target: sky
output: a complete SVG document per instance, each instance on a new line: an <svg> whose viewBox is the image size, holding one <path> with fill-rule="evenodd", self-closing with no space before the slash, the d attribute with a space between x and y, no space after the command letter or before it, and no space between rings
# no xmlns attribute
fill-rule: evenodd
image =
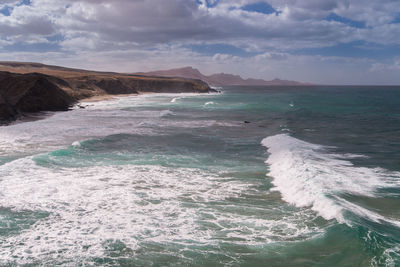
<svg viewBox="0 0 400 267"><path fill-rule="evenodd" d="M245 78L262 78L268 80L276 78L327 84L337 84L400 85L400 0L170 0L0 0L0 61L25 61L97 70L128 72L147 71L192 66L207 74L223 72L238 74Z"/></svg>

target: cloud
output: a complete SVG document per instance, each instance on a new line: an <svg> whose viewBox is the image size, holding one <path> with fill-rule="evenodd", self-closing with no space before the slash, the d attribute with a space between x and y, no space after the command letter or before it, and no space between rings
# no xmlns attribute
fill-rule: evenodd
<svg viewBox="0 0 400 267"><path fill-rule="evenodd" d="M45 36L49 36L55 33L56 29L56 26L51 19L47 16L38 12L36 8L32 6L28 5L21 5L21 1L8 1L8 4L14 4L10 16L0 16L0 39L15 43L16 42L20 42L22 40L27 43L42 42L46 42Z"/></svg>
<svg viewBox="0 0 400 267"><path fill-rule="evenodd" d="M269 52L255 56L255 60L258 61L262 61L270 59L273 60L286 60L288 58L288 54L286 53L272 53Z"/></svg>
<svg viewBox="0 0 400 267"><path fill-rule="evenodd" d="M239 8L261 1L238 1L222 0L200 4L194 0L171 0L167 3L163 0L115 0L111 1L75 0L32 0L31 5L16 6L9 17L0 17L0 27L3 39L14 35L23 34L47 36L55 32L64 34L70 49L72 44L67 39L85 38L93 40L94 45L89 46L95 49L113 48L114 44L153 45L165 43L191 43L200 41L237 43L250 40L263 50L272 46L284 49L325 46L362 39L369 40L375 37L375 42L387 43L388 38L382 38L382 31L386 37L391 37L390 42L400 43L397 30L387 22L393 21L400 10L392 1L384 0L391 9L382 4L367 4L363 1L335 0L318 1L314 0L304 1L290 0L284 1L272 0L267 2L274 8L279 11L280 15L246 11ZM363 21L373 28L359 29L337 21L329 21L323 20L333 12L350 20ZM353 10L364 10L365 14L361 15Z"/></svg>
<svg viewBox="0 0 400 267"><path fill-rule="evenodd" d="M18 47L26 47L20 44L37 45L38 50L45 43L51 44L57 55L43 48L44 61L74 64L85 56L89 67L108 69L112 61L111 55L115 56L119 70L129 70L136 67L161 66L184 64L201 66L207 68L215 64L214 69L226 72L233 71L250 76L250 71L261 77L279 76L275 69L282 71L294 79L302 75L315 81L321 79L306 73L301 63L315 71L324 79L328 81L334 67L350 71L350 67L358 68L368 72L368 68L357 64L363 64L367 61L370 66L388 63L367 57L359 58L352 63L348 62L343 58L327 57L323 54L317 55L302 55L297 52L309 48L334 47L338 45L359 41L376 46L400 45L400 25L392 23L400 12L399 0L374 0L370 1L358 0L217 0L76 0L31 0L29 4L24 4L20 1L4 0L0 4L0 9L7 6L11 8L8 16L0 14L0 51L10 53L10 49L25 56L31 55L36 60L36 54L27 54L22 50L18 51ZM203 46L216 47L221 44L239 48L203 54L187 47ZM257 8L269 7L276 12L257 12ZM108 59L92 58L84 55L107 55ZM352 21L360 22L366 27L353 27ZM336 19L330 21L325 18L335 13ZM153 63L145 63L144 56L148 57ZM361 79L361 75L353 75L354 79ZM241 54L234 51L247 51ZM297 66L299 70L295 71L293 66ZM51 60L50 55L58 60ZM327 71L324 75L321 70Z"/></svg>
<svg viewBox="0 0 400 267"><path fill-rule="evenodd" d="M374 63L372 64L369 70L371 72L379 72L396 71L396 72L400 71L400 58L398 57L389 62L390 63L380 63L382 62Z"/></svg>

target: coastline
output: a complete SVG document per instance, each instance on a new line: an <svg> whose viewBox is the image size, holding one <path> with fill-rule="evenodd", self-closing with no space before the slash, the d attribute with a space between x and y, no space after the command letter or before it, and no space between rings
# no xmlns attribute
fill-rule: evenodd
<svg viewBox="0 0 400 267"><path fill-rule="evenodd" d="M10 63L3 63L3 68L0 72L0 82L2 86L0 88L0 124L5 125L27 114L38 112L55 111L66 111L82 102L92 102L109 100L124 96L134 96L142 94L159 93L206 93L213 92L216 90L210 88L207 83L200 80L192 79L132 75L119 73L113 73L95 72L63 68L61 73L59 67L35 64L31 64L21 73L20 69L16 68Z"/></svg>
<svg viewBox="0 0 400 267"><path fill-rule="evenodd" d="M140 92L138 93L126 94L122 94L108 95L110 94L92 96L87 98L83 98L77 101L72 105L71 105L69 109L60 111L47 111L29 112L25 112L19 115L16 119L7 121L0 121L0 127L5 126L28 122L40 120L44 119L50 116L55 112L67 112L73 110L77 108L85 109L88 105L87 104L105 101L111 101L121 98L144 95L149 95L162 94L164 93L150 92ZM185 91L180 93L170 93L173 94L185 94ZM207 93L200 93L203 94L212 94L212 91Z"/></svg>
<svg viewBox="0 0 400 267"><path fill-rule="evenodd" d="M137 92L139 93L123 94L116 94L112 95L108 94L102 95L97 95L85 98L83 98L77 101L76 105L78 105L81 103L99 102L102 101L109 101L114 100L118 98L127 97L145 95L162 94L164 93L152 92ZM170 93L173 94L184 94L187 92L182 92L180 93ZM207 93L210 94L210 92Z"/></svg>
<svg viewBox="0 0 400 267"><path fill-rule="evenodd" d="M90 102L95 102L112 100L116 99L116 98L133 96L137 96L143 93L133 93L131 94L125 94L107 95L98 95L85 98L78 100L77 104L81 103Z"/></svg>

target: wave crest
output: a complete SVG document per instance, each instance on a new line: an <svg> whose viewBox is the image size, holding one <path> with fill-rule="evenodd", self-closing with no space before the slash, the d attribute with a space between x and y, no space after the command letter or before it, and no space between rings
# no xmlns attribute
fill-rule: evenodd
<svg viewBox="0 0 400 267"><path fill-rule="evenodd" d="M360 216L366 217L374 221L384 220L397 224L399 222L387 220L382 216L345 200L340 197L340 193L349 193L355 195L369 196L374 197L378 188L398 186L398 182L395 177L399 177L399 173L392 173L386 170L379 168L356 167L348 160L356 156L351 154L332 154L327 151L327 147L302 141L285 134L273 135L262 140L262 145L268 148L270 155L266 162L270 167L269 175L273 178L272 182L275 186L274 190L279 191L285 201L298 207L310 207L326 220L335 219L342 223L347 223L343 215L343 211L348 210Z"/></svg>

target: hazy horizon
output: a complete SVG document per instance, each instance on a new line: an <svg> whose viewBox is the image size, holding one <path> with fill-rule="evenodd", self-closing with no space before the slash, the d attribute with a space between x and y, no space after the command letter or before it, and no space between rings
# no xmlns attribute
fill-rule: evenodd
<svg viewBox="0 0 400 267"><path fill-rule="evenodd" d="M102 71L135 72L161 70L191 66L198 69L205 75L221 72L240 75L244 78L279 79L309 82L319 84L360 85L400 85L400 6L397 1L389 0L381 1L339 0L316 1L276 0L265 1L243 0L172 0L167 2L159 0L116 0L112 1L74 0L5 0L0 3L0 61L25 61Z"/></svg>

